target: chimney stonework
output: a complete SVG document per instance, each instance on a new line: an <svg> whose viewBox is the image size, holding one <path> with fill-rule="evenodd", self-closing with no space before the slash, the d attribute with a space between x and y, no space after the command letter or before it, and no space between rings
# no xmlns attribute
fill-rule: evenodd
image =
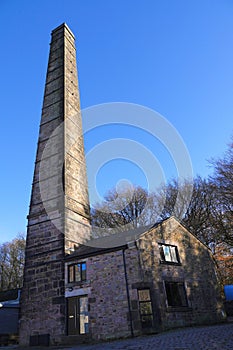
<svg viewBox="0 0 233 350"><path fill-rule="evenodd" d="M35 339L47 335L52 345L56 336L66 335L66 315L64 289L65 285L64 276L64 256L72 251L74 247L90 239L90 221L88 191L82 129L76 62L75 37L65 23L60 26L52 31L52 35L41 119L37 151L28 219L24 281L21 300L20 341L21 345L37 344Z"/></svg>

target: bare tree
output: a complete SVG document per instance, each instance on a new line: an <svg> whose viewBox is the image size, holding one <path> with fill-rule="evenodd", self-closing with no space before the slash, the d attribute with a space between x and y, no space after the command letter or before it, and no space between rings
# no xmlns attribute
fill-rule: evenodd
<svg viewBox="0 0 233 350"><path fill-rule="evenodd" d="M233 139L230 144L228 149L223 157L215 160L213 158L211 162L214 168L214 174L210 177L212 181L219 198L221 202L225 207L227 211L233 211Z"/></svg>
<svg viewBox="0 0 233 350"><path fill-rule="evenodd" d="M228 229L231 222L228 216L230 212L222 211L217 193L213 184L212 180L197 177L196 179L180 181L173 179L167 185L162 185L154 192L148 194L147 191L139 186L131 187L125 189L118 194L115 189L108 192L105 197L105 201L98 203L92 211L92 224L98 228L105 228L108 233L124 231L141 226L152 225L173 215L177 218L195 235L204 243L208 245L211 243L217 244L220 242L226 242L230 243L231 239Z"/></svg>
<svg viewBox="0 0 233 350"><path fill-rule="evenodd" d="M209 244L216 241L216 230L213 225L215 218L215 198L214 194L211 189L209 181L198 176L194 181L193 191L191 200L187 210L182 221L187 228L194 234L204 243L208 245Z"/></svg>
<svg viewBox="0 0 233 350"><path fill-rule="evenodd" d="M223 157L216 160L212 160L211 162L214 168L214 174L210 177L211 189L215 196L215 220L214 225L218 233L218 238L233 246L233 139L230 144L228 149Z"/></svg>
<svg viewBox="0 0 233 350"><path fill-rule="evenodd" d="M223 242L233 246L233 143L232 141L224 157L216 160L212 160L212 164L214 168L214 174L206 180L199 177L193 180L185 180L173 179L167 184L161 185L154 193L147 193L147 191L139 186L130 187L125 189L119 193L114 189L108 192L103 202L97 204L92 211L92 222L95 227L105 228L110 231L122 231L151 224L169 217L173 215L179 219L188 229L207 245L211 243L216 244Z"/></svg>
<svg viewBox="0 0 233 350"><path fill-rule="evenodd" d="M19 288L22 286L23 278L24 261L25 253L25 239L23 234L19 234L17 237L10 242L3 243L0 247L0 291L10 289Z"/></svg>
<svg viewBox="0 0 233 350"><path fill-rule="evenodd" d="M157 221L158 213L157 207L155 201L155 197L153 194L149 194L146 190L139 186L129 186L121 189L117 192L115 188L110 190L105 196L103 202L97 203L91 211L92 219L92 226L96 227L105 228L110 232L116 232L128 230L148 225Z"/></svg>
<svg viewBox="0 0 233 350"><path fill-rule="evenodd" d="M161 220L165 219L173 215L181 221L183 218L190 203L192 197L193 187L193 180L185 180L171 179L169 183L160 186L155 192L151 194L154 198L154 203L155 201L157 207L157 211Z"/></svg>

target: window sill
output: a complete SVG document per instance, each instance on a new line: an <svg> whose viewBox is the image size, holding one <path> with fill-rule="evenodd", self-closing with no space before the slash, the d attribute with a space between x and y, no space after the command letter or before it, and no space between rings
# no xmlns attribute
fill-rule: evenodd
<svg viewBox="0 0 233 350"><path fill-rule="evenodd" d="M183 265L179 262L172 262L160 260L160 264L165 265L169 265L180 266Z"/></svg>
<svg viewBox="0 0 233 350"><path fill-rule="evenodd" d="M86 280L84 281L74 282L70 282L65 285L66 288L69 288L78 286L82 287L82 286L87 284L90 282Z"/></svg>

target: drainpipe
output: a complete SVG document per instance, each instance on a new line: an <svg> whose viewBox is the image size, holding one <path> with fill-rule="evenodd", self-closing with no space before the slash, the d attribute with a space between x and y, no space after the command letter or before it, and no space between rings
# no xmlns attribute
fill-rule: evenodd
<svg viewBox="0 0 233 350"><path fill-rule="evenodd" d="M139 240L137 240L136 239L135 244L137 251L139 266L139 271L141 280L144 281L144 270L142 266L143 264L143 262L140 252Z"/></svg>
<svg viewBox="0 0 233 350"><path fill-rule="evenodd" d="M122 251L123 259L124 271L126 287L127 296L128 306L129 316L130 324L131 336L134 337L133 327L132 318L131 308L130 301L129 289L128 280L126 265L125 250L125 248L123 248Z"/></svg>

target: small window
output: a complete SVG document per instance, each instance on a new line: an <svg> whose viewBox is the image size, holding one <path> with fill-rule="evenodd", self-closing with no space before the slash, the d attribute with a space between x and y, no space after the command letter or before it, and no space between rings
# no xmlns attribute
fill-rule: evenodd
<svg viewBox="0 0 233 350"><path fill-rule="evenodd" d="M142 328L151 328L153 325L153 316L151 299L150 294L150 290L148 289L142 289L138 291L139 306L141 322Z"/></svg>
<svg viewBox="0 0 233 350"><path fill-rule="evenodd" d="M165 286L167 299L168 306L173 307L187 307L188 305L188 303L186 293L185 286L183 282L165 282Z"/></svg>
<svg viewBox="0 0 233 350"><path fill-rule="evenodd" d="M179 264L180 262L178 252L178 250L176 246L168 245L164 244L160 244L160 259L161 263L168 263Z"/></svg>
<svg viewBox="0 0 233 350"><path fill-rule="evenodd" d="M86 279L86 263L84 262L79 262L81 263L73 264L68 266L68 283L77 282L85 281Z"/></svg>

